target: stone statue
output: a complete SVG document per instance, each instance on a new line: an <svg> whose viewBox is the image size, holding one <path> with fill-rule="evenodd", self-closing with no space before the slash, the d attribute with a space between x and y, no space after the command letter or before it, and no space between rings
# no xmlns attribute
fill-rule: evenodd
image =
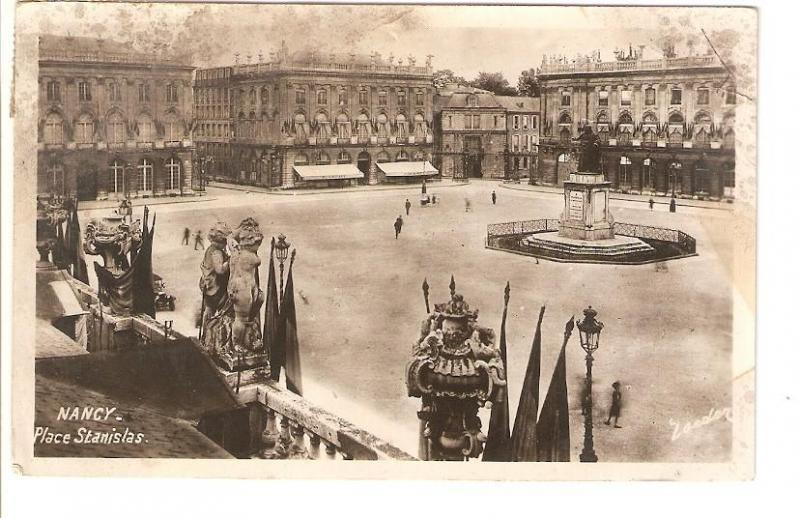
<svg viewBox="0 0 800 518"><path fill-rule="evenodd" d="M257 253L263 239L258 223L252 218L245 218L232 234L231 239L236 244L229 260L230 270L230 276L228 286L228 295L232 302L234 313L234 320L232 326L232 344L235 352L245 351L254 352L263 349L263 345L258 317L260 308L264 301L263 291L259 287L258 271L261 261Z"/></svg>
<svg viewBox="0 0 800 518"><path fill-rule="evenodd" d="M598 135L594 134L591 127L587 124L583 129L583 134L577 140L579 143L579 151L580 155L578 168L578 172L601 173L600 162L600 140Z"/></svg>
<svg viewBox="0 0 800 518"><path fill-rule="evenodd" d="M229 263L230 256L228 248L228 239L231 234L231 230L225 222L217 222L208 230L209 245L205 252L201 267L200 289L202 293L201 327L202 331L201 340L206 349L213 352L224 346L230 338L230 328L232 317L232 308L229 303L227 290L230 272Z"/></svg>
<svg viewBox="0 0 800 518"><path fill-rule="evenodd" d="M56 253L56 246L58 238L58 229L67 218L68 213L63 200L56 198L46 201L37 197L37 242L36 247L40 257L40 261L49 262L51 252ZM53 257L55 263L56 257Z"/></svg>
<svg viewBox="0 0 800 518"><path fill-rule="evenodd" d="M423 424L421 457L427 460L462 460L466 457L479 457L487 437L481 432L481 421L477 414L479 406L499 401L499 387L506 385L505 369L495 342L495 334L492 329L481 327L476 323L478 310L472 311L462 296L454 292L455 284L451 283L451 301L435 305L434 310L423 322L420 337L413 347L412 358L406 369L406 380L409 396L422 398L422 408L418 415Z"/></svg>

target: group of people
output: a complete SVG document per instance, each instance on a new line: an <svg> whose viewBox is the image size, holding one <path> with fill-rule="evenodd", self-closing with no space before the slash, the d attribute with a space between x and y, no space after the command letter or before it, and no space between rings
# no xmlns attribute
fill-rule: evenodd
<svg viewBox="0 0 800 518"><path fill-rule="evenodd" d="M204 250L204 243L202 231L198 229L194 234L194 250ZM188 227L183 230L182 245L188 246L190 238L193 235Z"/></svg>

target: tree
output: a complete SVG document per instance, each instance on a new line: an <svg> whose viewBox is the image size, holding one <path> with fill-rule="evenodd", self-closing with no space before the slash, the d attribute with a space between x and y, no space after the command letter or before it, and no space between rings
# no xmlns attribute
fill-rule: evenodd
<svg viewBox="0 0 800 518"><path fill-rule="evenodd" d="M531 69L522 71L522 72L518 80L517 89L520 96L538 97L540 94L540 86L536 70L532 68Z"/></svg>
<svg viewBox="0 0 800 518"><path fill-rule="evenodd" d="M442 88L451 83L455 83L461 85L468 83L464 78L460 76L456 76L452 70L448 69L444 69L433 72L433 83L436 88Z"/></svg>
<svg viewBox="0 0 800 518"><path fill-rule="evenodd" d="M517 95L516 89L510 86L510 85L501 72L496 72L492 73L488 72L479 72L478 76L467 84L470 86L489 91L499 95L513 96Z"/></svg>

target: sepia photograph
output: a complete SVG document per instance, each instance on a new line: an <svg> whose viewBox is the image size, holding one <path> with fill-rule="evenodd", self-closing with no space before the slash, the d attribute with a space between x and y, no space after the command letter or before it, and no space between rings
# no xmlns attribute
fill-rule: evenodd
<svg viewBox="0 0 800 518"><path fill-rule="evenodd" d="M513 479L517 480L750 479L754 471L756 156L758 10L741 7L702 7L66 2L16 4L13 90L14 152L13 462L26 474L102 474L113 458L119 475L345 478Z"/></svg>

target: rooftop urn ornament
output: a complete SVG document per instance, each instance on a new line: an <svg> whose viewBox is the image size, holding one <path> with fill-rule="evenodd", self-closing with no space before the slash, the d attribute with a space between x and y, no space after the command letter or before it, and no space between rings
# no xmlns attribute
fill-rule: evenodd
<svg viewBox="0 0 800 518"><path fill-rule="evenodd" d="M581 462L597 462L598 459L593 447L592 394L592 374L593 354L599 347L600 334L603 328L603 323L596 320L597 312L590 305L587 309L583 310L584 318L577 323L580 337L580 345L586 353L586 368L585 397L583 401L584 429L584 442L583 449L579 457Z"/></svg>
<svg viewBox="0 0 800 518"><path fill-rule="evenodd" d="M421 422L420 457L426 460L463 460L470 457L477 458L482 452L486 437L481 430L481 421L477 414L479 407L488 406L500 399L499 388L505 385L505 367L502 361L493 330L477 325L478 309L472 309L461 294L455 293L455 281L451 277L449 301L433 305L434 309L423 322L419 338L412 347L412 358L406 368L406 380L409 396L421 398L422 402L418 416ZM423 291L427 300L427 282L423 282Z"/></svg>

